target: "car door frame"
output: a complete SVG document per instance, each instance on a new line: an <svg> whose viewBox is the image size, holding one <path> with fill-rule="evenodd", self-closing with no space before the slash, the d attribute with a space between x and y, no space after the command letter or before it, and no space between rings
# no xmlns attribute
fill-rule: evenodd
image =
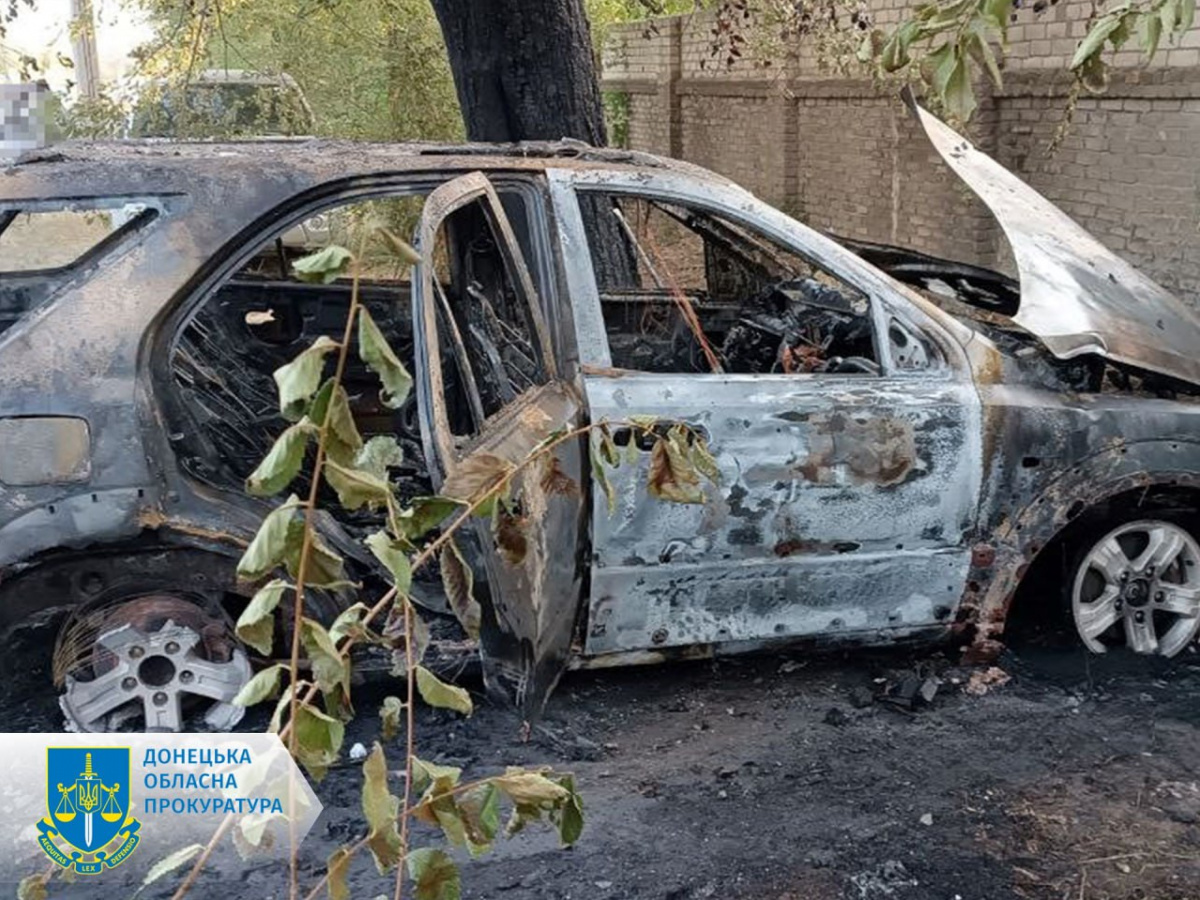
<svg viewBox="0 0 1200 900"><path fill-rule="evenodd" d="M599 566L605 556L609 513L597 495L593 503L593 567L584 654L602 659L706 643L730 652L780 640L810 635L885 640L929 629L944 629L957 607L970 562L970 540L977 521L982 475L982 408L965 350L948 327L891 279L849 251L724 180L676 170L583 170L556 168L547 172L590 414L611 407L611 398L636 395L639 382L685 377L716 384L753 381L761 385L782 385L797 376L776 375L722 376L657 375L613 369L600 298L576 190L647 197L710 211L743 225L814 261L870 298L882 382L935 385L961 413L963 470L954 488L963 496L955 543L932 551L896 549L894 558L924 559L931 565L916 566L908 580L891 559L872 558L868 578L899 575L900 590L920 590L919 580L936 581L937 596L915 616L901 604L880 614L849 621L836 614L817 627L820 616L803 616L776 603L769 614L777 623L767 630L764 618L749 631L714 627L711 621L687 627L676 622L695 615L687 594L702 589L703 576L668 579L644 556L631 552L627 560L644 564L607 576ZM893 318L930 343L945 363L939 372L904 373L900 370L885 336ZM786 578L806 564L838 564L827 549L775 561L760 559L763 571L778 571L781 592ZM621 599L632 591L647 591L654 575L657 602L673 610L646 610ZM856 383L870 390L871 381L856 379Z"/></svg>
<svg viewBox="0 0 1200 900"><path fill-rule="evenodd" d="M475 519L466 556L476 575L476 596L482 607L480 636L483 671L488 688L522 710L529 719L537 716L568 663L583 595L588 492L552 486L540 468L524 464L534 452L557 461L558 471L578 487L585 477L582 439L556 441L550 449L538 450L561 429L579 425L586 413L576 386L562 377L542 298L498 194L489 176L477 170L445 182L428 195L418 228L417 247L422 256L413 281L414 348L418 404L429 470L439 488L471 459L483 453L501 457L516 468L511 494L521 502L526 548L518 562L497 547L491 519ZM546 381L523 392L492 415L477 422L469 439L455 441L444 402L444 387L434 272L427 256L434 251L438 228L455 212L483 200L496 238L501 244L509 277L517 280L534 329Z"/></svg>

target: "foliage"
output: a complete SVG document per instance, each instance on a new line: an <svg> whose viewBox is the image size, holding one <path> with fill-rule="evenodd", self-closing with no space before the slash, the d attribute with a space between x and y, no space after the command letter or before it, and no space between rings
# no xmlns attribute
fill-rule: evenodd
<svg viewBox="0 0 1200 900"><path fill-rule="evenodd" d="M998 88L1002 84L1001 61L1007 49L1008 27L1016 18L1021 4L1017 0L936 0L920 4L889 34L874 30L862 44L859 57L885 73L903 73L911 80L916 76L928 91L956 120L968 121L977 105L971 80L975 72L985 72ZM1083 88L1099 92L1107 86L1106 50L1117 51L1135 35L1146 62L1152 61L1164 38L1173 41L1193 26L1196 0L1127 0L1092 18L1088 32L1079 42L1068 67ZM1031 14L1036 16L1050 4L1034 3Z"/></svg>
<svg viewBox="0 0 1200 900"><path fill-rule="evenodd" d="M629 148L629 132L631 108L631 99L629 93L622 91L605 91L602 96L604 107L605 122L610 145L616 147Z"/></svg>
<svg viewBox="0 0 1200 900"><path fill-rule="evenodd" d="M1009 27L1023 15L1036 19L1059 0L1039 0L1027 5L1020 0L925 0L912 7L894 28L875 27L865 3L853 0L710 0L705 5L713 11L709 59L701 63L727 67L741 64L749 45L757 66L771 66L774 60L795 60L810 52L820 68L851 74L859 65L880 78L920 84L929 100L959 122L969 121L978 104L974 88L978 77L986 77L1000 88ZM1087 34L1079 41L1068 67L1076 80L1076 90L1103 91L1107 85L1109 64L1105 57L1135 40L1147 64L1166 41L1175 41L1194 25L1196 0L1122 0L1092 14Z"/></svg>

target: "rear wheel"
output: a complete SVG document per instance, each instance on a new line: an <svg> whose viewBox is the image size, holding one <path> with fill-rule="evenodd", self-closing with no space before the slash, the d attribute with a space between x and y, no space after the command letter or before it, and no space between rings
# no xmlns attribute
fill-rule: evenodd
<svg viewBox="0 0 1200 900"><path fill-rule="evenodd" d="M1144 519L1124 523L1096 540L1086 542L1077 560L1071 585L1071 611L1078 635L1088 649L1099 654L1122 644L1137 654L1173 657L1183 650L1200 634L1200 546L1190 530L1180 523L1163 519Z"/></svg>
<svg viewBox="0 0 1200 900"><path fill-rule="evenodd" d="M59 701L70 730L86 732L131 731L230 730L241 720L245 709L231 702L252 675L249 659L234 635L232 623L222 611L211 611L195 601L173 594L144 594L72 614L60 632L54 656L55 681L64 689Z"/></svg>

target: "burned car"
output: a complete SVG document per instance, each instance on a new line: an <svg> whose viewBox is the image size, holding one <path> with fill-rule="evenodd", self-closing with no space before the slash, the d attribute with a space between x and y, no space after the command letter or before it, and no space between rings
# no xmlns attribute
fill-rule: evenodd
<svg viewBox="0 0 1200 900"><path fill-rule="evenodd" d="M71 144L27 156L4 173L0 218L0 613L6 628L66 613L54 652L54 677L70 727L179 729L194 714L211 727L232 727L241 711L229 703L252 669L230 625L253 588L236 582L235 563L271 504L245 495L242 484L282 429L270 374L321 335L340 333L349 303L350 283L306 284L293 278L282 236L318 214L334 225L376 215L414 231L423 261L411 275L385 263L367 267L360 296L415 373L416 391L404 409L383 408L365 370L349 369L346 381L364 434L396 434L406 450L394 487L406 497L434 493L477 453L518 461L555 429L606 421L625 461L600 481L583 438L557 446L558 466L583 489L542 496L525 511L534 524L520 562L505 557L482 521L465 546L484 616L478 649L487 685L535 715L563 671L755 650L795 640L877 643L955 637L970 659L996 653L1013 604L1060 605L1089 651L1125 646L1140 655L1173 656L1191 644L1200 628L1196 507L1200 496L1200 316L1084 233L1062 213L927 112L913 109L945 160L992 209L1011 244L1017 277L882 246L837 240L809 229L719 176L680 162L566 142L495 146L356 145L333 142ZM720 472L699 503L666 503L646 491L649 450L628 423L644 416L703 438ZM382 575L360 541L370 521L324 515L321 530L366 585ZM448 612L438 577L429 573L412 591L431 616ZM334 617L345 598L318 593L315 614Z"/></svg>

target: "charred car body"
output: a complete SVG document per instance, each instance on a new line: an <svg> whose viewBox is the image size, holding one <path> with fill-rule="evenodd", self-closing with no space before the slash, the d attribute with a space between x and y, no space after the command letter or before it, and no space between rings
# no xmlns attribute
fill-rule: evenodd
<svg viewBox="0 0 1200 900"><path fill-rule="evenodd" d="M565 667L617 665L754 649L804 638L874 643L957 634L974 657L995 652L1018 586L1036 583L1039 603L1065 602L1082 642L1095 652L1124 643L1140 654L1175 655L1200 629L1200 552L1192 519L1200 493L1200 317L1098 244L1055 208L922 109L915 108L935 147L994 211L1011 244L1019 279L888 247L832 239L808 229L720 177L683 163L566 143L492 147L374 146L316 142L75 145L25 157L0 179L0 618L6 627L68 608L54 656L70 726L103 731L143 715L146 727L179 729L193 701L213 727L231 727L239 712L228 704L251 668L229 625L251 588L234 580L235 562L269 506L242 493L243 482L280 430L270 373L318 336L340 332L350 286L290 281L285 232L318 214L332 221L365 205L415 227L424 261L411 280L379 267L363 280L363 298L417 377L413 400L398 413L379 406L362 370L347 376L363 431L399 435L409 460L396 489L430 494L477 452L518 460L556 428L609 420L626 461L607 475L613 507L592 471L585 441L560 444L557 462L582 491L528 494L529 548L518 564L504 558L482 522L467 547L484 611L480 650L488 684L535 714ZM648 456L626 422L645 415L704 437L721 473L700 505L665 503L645 491ZM74 214L103 223L86 244L47 262L13 250L23 224ZM324 519L322 532L366 581L378 573L358 539L369 522ZM435 576L415 585L416 600L434 613L447 611ZM320 613L336 615L340 598L316 596Z"/></svg>

